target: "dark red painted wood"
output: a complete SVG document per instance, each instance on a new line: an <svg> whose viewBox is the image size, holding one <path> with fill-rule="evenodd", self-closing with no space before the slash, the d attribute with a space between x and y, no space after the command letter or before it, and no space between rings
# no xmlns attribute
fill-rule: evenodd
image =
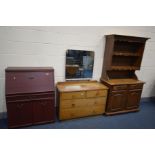
<svg viewBox="0 0 155 155"><path fill-rule="evenodd" d="M54 84L53 80L55 80L51 77L54 77L54 73L52 69L51 71L41 72L42 71L37 72L29 71L25 72L27 71L21 72L22 71L16 72L18 71L14 72L15 71L11 72L12 71L6 72L6 94L24 93L42 92L47 91L54 91Z"/></svg>
<svg viewBox="0 0 155 155"><path fill-rule="evenodd" d="M21 68L23 67L10 68L10 67L6 69L6 100L7 106L8 120L8 124L9 128L19 127L24 126L41 123L52 122L55 120L55 97L54 78L54 72L53 68L40 68L33 67L31 70L31 67L25 68L27 67Z"/></svg>

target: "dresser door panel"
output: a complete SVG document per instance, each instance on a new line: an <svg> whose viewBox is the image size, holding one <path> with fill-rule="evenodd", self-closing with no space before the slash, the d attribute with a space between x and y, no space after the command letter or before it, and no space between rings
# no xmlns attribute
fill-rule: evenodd
<svg viewBox="0 0 155 155"><path fill-rule="evenodd" d="M125 108L125 107L127 100L127 96L126 91L121 91L119 92L112 92L109 96L109 102L108 100L107 110L112 112L124 110Z"/></svg>
<svg viewBox="0 0 155 155"><path fill-rule="evenodd" d="M126 109L132 109L140 107L139 106L140 101L141 97L141 94L142 90L130 90L128 93L128 101L126 105Z"/></svg>

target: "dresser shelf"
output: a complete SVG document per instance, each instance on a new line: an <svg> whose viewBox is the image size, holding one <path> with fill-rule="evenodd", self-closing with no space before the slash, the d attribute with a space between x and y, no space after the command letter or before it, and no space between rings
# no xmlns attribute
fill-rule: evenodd
<svg viewBox="0 0 155 155"><path fill-rule="evenodd" d="M116 56L131 56L136 57L141 55L137 53L136 53L122 52L114 52L113 55Z"/></svg>
<svg viewBox="0 0 155 155"><path fill-rule="evenodd" d="M137 70L138 68L139 67L131 66L112 66L112 68L111 66L112 70Z"/></svg>

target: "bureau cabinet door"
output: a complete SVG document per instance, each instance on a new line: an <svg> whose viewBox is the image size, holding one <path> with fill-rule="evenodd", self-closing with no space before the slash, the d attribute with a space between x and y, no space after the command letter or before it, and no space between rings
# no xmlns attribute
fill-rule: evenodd
<svg viewBox="0 0 155 155"><path fill-rule="evenodd" d="M34 103L33 106L33 117L34 123L50 122L54 121L55 119L55 112L54 107L55 109L54 104L54 98L50 98L48 99L34 100L33 103Z"/></svg>
<svg viewBox="0 0 155 155"><path fill-rule="evenodd" d="M124 110L125 108L126 103L127 99L126 91L121 91L119 92L112 92L109 96L107 107L107 111L110 112L111 111L112 112Z"/></svg>
<svg viewBox="0 0 155 155"><path fill-rule="evenodd" d="M7 108L8 120L8 124L10 128L15 127L23 126L27 125L31 125L32 123L33 118L32 117L32 103L29 101L15 101L7 103Z"/></svg>
<svg viewBox="0 0 155 155"><path fill-rule="evenodd" d="M126 107L126 109L131 109L138 108L140 102L141 94L142 90L130 90L128 93L128 101Z"/></svg>

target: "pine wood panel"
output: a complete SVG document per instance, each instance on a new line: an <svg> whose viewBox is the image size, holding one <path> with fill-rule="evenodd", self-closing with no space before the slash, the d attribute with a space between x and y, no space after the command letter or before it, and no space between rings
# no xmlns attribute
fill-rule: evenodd
<svg viewBox="0 0 155 155"><path fill-rule="evenodd" d="M83 91L79 92L73 92L61 93L60 98L61 100L70 99L74 99L85 98L85 92Z"/></svg>
<svg viewBox="0 0 155 155"><path fill-rule="evenodd" d="M61 109L66 108L74 108L81 107L96 106L101 105L105 106L106 102L106 97L100 97L98 98L84 99L67 100L62 100L60 106Z"/></svg>
<svg viewBox="0 0 155 155"><path fill-rule="evenodd" d="M92 97L98 97L107 96L107 90L99 90L95 91L87 91L86 93L86 97L88 98L92 98L90 97L94 98Z"/></svg>
<svg viewBox="0 0 155 155"><path fill-rule="evenodd" d="M86 108L81 107L73 109L72 108L60 110L59 117L61 120L76 118L81 117L93 115L97 115L102 114L105 112L105 107L102 105L98 105L100 106L88 107L84 107Z"/></svg>
<svg viewBox="0 0 155 155"><path fill-rule="evenodd" d="M91 82L92 81L82 82L84 81L80 82L79 81L77 82L68 82L58 83L57 85L58 97L59 115L59 119L62 120L68 119L81 117L93 115L103 114L105 111L107 95L108 88L104 85L100 83L95 81Z"/></svg>

